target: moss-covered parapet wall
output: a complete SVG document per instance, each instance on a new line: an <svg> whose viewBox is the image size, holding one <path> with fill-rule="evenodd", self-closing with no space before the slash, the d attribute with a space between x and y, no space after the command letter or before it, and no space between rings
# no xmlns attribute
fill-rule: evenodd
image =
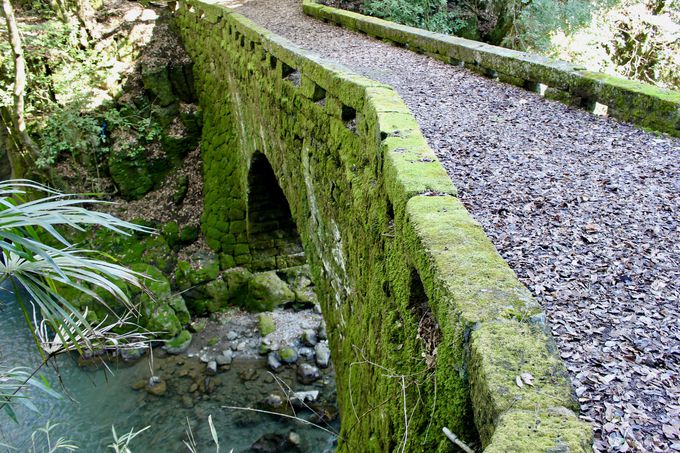
<svg viewBox="0 0 680 453"><path fill-rule="evenodd" d="M322 5L312 0L302 0L305 14L390 42L405 46L415 51L427 54L444 62L465 67L489 77L537 92L549 98L586 109L594 113L603 114L644 127L680 137L680 92L662 89L648 84L588 71L572 63L554 60L534 54L512 50L476 41L428 31L344 10Z"/></svg>
<svg viewBox="0 0 680 453"><path fill-rule="evenodd" d="M309 264L327 325L337 374L337 388L342 420L339 451L450 451L451 444L441 431L445 426L466 441L499 451L533 451L560 448L587 452L591 439L590 428L573 414L578 410L566 371L545 328L542 311L459 201L450 179L426 143L413 116L391 87L363 78L303 50L225 8L195 1L174 4L177 25L194 63L196 87L203 113L204 198L206 214L202 224L208 238L224 257L222 267L245 259L249 238L258 237L249 197L259 197L260 190L251 190L253 169L268 163L285 198Z"/></svg>

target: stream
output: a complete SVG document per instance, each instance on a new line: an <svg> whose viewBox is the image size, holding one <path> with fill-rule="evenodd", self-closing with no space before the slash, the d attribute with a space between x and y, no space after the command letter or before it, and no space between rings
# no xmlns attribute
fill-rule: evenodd
<svg viewBox="0 0 680 453"><path fill-rule="evenodd" d="M328 372L323 380L310 385L296 383L294 368L287 369L275 375L268 372L265 359L238 359L214 376L205 374L205 364L195 357L167 355L155 348L152 366L147 356L132 364L113 361L107 362L109 371L103 364L80 366L76 356L60 356L53 366L43 368L40 373L64 396L60 399L32 390L32 400L39 412L30 411L22 406L15 407L19 423L14 423L5 413L0 413L0 443L15 447L19 451L28 451L31 446L31 433L47 423L58 424L51 432L52 442L61 437L71 440L84 452L114 451L106 447L112 442L111 426L115 426L118 435L151 426L130 443L132 452L186 452L187 426L189 422L199 452L215 451L208 423L208 415L212 417L220 441L220 451L279 451L330 452L334 450L335 437L322 430L292 419L249 411L226 409L222 406L255 407L273 393L282 394L279 379L296 391L318 390L321 396L314 407L317 414L333 412L334 403L334 376ZM0 365L7 367L39 365L40 359L24 320L11 292L0 287ZM151 365L155 374L165 381L168 390L161 396L152 395L143 388L149 378ZM309 410L296 409L297 416L316 421L335 433L340 429L337 419L328 426ZM254 443L268 434L274 449L251 449ZM37 435L38 451L43 451L45 435ZM287 440L296 439L297 447Z"/></svg>

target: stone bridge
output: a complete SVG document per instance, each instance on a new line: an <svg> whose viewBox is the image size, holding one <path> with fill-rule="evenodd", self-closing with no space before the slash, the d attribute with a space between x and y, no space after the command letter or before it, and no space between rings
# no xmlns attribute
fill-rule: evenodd
<svg viewBox="0 0 680 453"><path fill-rule="evenodd" d="M423 137L418 122L391 86L366 78L300 48L225 7L189 0L173 4L177 27L192 58L203 120L204 208L202 227L209 246L219 253L222 268L240 265L261 271L309 262L327 325L337 376L337 388L342 424L339 442L340 451L450 451L452 444L441 431L445 426L463 440L491 452L526 451L590 451L592 440L591 427L577 418L579 405L539 305L514 274L461 202L450 178ZM678 104L629 86L607 85L571 70L562 80L556 68L547 68L553 92L570 99L580 94L582 106L611 105L613 115L677 133ZM545 81L521 66L490 58L480 48L451 58L451 50L423 31L423 36L388 32L370 21L367 32L455 62L473 59L482 73L537 90ZM356 15L333 17L333 10L309 3L304 8L321 16L360 29ZM656 114L639 116L642 107Z"/></svg>

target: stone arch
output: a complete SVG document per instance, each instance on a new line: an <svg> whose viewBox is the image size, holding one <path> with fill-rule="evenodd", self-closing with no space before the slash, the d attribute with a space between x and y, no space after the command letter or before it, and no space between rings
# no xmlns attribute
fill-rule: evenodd
<svg viewBox="0 0 680 453"><path fill-rule="evenodd" d="M248 174L247 227L248 240L253 258L251 266L253 270L268 270L304 264L305 259L297 227L292 217L289 204L277 180L271 165L265 155L257 152L252 159Z"/></svg>

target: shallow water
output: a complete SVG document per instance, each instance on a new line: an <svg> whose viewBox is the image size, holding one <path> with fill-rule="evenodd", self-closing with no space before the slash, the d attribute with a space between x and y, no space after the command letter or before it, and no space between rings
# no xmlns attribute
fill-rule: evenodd
<svg viewBox="0 0 680 453"><path fill-rule="evenodd" d="M184 443L188 419L200 452L214 451L207 420L211 414L220 440L221 451L247 451L252 444L265 433L287 434L291 429L301 436L300 451L324 452L333 450L334 437L323 431L283 417L221 408L226 405L252 407L272 392L279 390L279 385L265 369L263 361L235 361L230 368L214 377L204 376L205 365L195 359L173 356L164 357L155 352L153 361L154 373L166 381L168 390L163 397L151 395L144 390L133 390L132 385L149 379L151 366L147 357L132 365L112 363L108 373L102 365L82 368L73 357L61 357L56 362L61 378L61 384L53 367L41 373L66 397L58 399L34 392L32 400L39 410L39 415L22 407L16 408L20 424L16 424L4 414L0 414L0 442L16 447L20 451L27 451L30 445L30 433L49 421L60 424L53 432L53 438L63 436L77 443L81 451L90 452L108 451L106 447L112 440L111 425L115 426L119 435L132 429L150 428L132 441L131 446L134 452L187 452ZM39 365L39 357L20 312L10 293L0 290L0 364L6 367ZM326 383L304 386L296 383L293 370L277 375L295 391L318 389L326 400L332 400L334 383L331 376L326 377ZM243 382L243 374L256 374L255 380ZM300 417L311 418L311 411L297 412ZM196 382L199 390L190 391ZM338 430L337 421L331 429ZM214 386L212 393L204 392Z"/></svg>

